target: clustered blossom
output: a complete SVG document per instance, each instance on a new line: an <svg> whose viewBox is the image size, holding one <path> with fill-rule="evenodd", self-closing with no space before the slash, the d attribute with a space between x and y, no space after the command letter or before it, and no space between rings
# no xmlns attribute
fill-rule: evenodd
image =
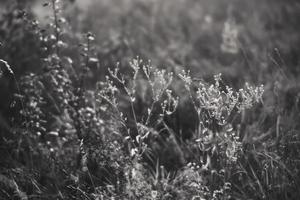
<svg viewBox="0 0 300 200"><path fill-rule="evenodd" d="M173 80L173 74L172 72L168 72L165 70L160 70L156 68L155 68L149 63L145 65L144 64L143 69L144 73L146 76L151 87L152 92L154 101L159 101L164 93L172 82Z"/></svg>
<svg viewBox="0 0 300 200"><path fill-rule="evenodd" d="M97 90L96 95L97 95L96 99L100 100L102 99L106 101L106 103L108 103L115 107L119 104L118 103L116 99L116 95L119 91L117 87L114 85L112 79L111 81L107 75L106 80L106 82L99 82L97 85Z"/></svg>
<svg viewBox="0 0 300 200"><path fill-rule="evenodd" d="M185 86L188 91L190 90L190 87L192 83L192 79L190 75L190 71L181 70L183 71L181 72L183 73L179 74L179 78L184 82Z"/></svg>
<svg viewBox="0 0 300 200"><path fill-rule="evenodd" d="M57 94L53 95L60 101L61 105L62 105L66 107L73 96L73 94L72 90L70 90L72 82L65 68L61 64L61 60L58 55L54 53L44 60L44 65L46 72L44 75L45 77L49 82L49 83L54 90L53 91Z"/></svg>
<svg viewBox="0 0 300 200"><path fill-rule="evenodd" d="M40 135L46 132L46 128L44 127L46 123L45 116L46 118L45 114L41 108L42 106L46 104L45 98L42 96L42 92L43 86L39 79L36 75L32 74L28 74L30 75L23 76L21 80L22 85L19 85L25 90L24 92L30 97L26 98L25 99L23 95L18 95L18 96L24 103L24 107L20 112L20 113L26 120L27 126L35 130L37 135Z"/></svg>
<svg viewBox="0 0 300 200"><path fill-rule="evenodd" d="M175 98L172 93L172 90L167 89L166 92L167 97L161 104L161 106L164 114L165 112L168 115L170 115L175 112L179 102L179 97Z"/></svg>
<svg viewBox="0 0 300 200"><path fill-rule="evenodd" d="M114 70L112 69L108 69L108 71L110 75L110 77L108 76L106 77L107 81L109 81L113 86L113 81L109 79L111 77L115 80L120 84L121 84L126 93L130 99L131 103L135 102L136 98L136 83L137 75L139 70L138 66L134 65L137 64L133 61L130 65L130 66L134 71L133 79L132 80L131 85L126 81L123 75L119 73L120 68L119 67L119 63L117 63L117 65Z"/></svg>
<svg viewBox="0 0 300 200"><path fill-rule="evenodd" d="M215 80L215 84L207 85L201 82L199 83L198 88L196 94L196 99L199 105L199 109L204 109L208 111L211 117L215 118L220 124L225 124L228 116L230 115L234 108L238 108L238 112L247 109L251 107L256 103L262 100L262 95L264 90L263 86L257 87L250 86L247 82L245 85L245 89L241 89L237 92L234 92L232 88L228 86L223 91L220 86L221 74L214 76Z"/></svg>
<svg viewBox="0 0 300 200"><path fill-rule="evenodd" d="M258 102L262 101L262 97L264 90L264 89L263 85L262 85L258 87L254 87L250 85L250 84L246 82L245 85L245 89L240 89L239 92L239 96L241 99L241 100L238 106L239 111L244 110L242 109L247 109L252 107L254 103L258 103Z"/></svg>
<svg viewBox="0 0 300 200"><path fill-rule="evenodd" d="M195 142L199 150L207 156L200 156L200 159L197 159L187 165L188 169L192 169L192 173L199 173L204 181L208 177L203 171L207 172L211 175L215 173L221 173L225 169L219 169L218 164L226 164L230 165L237 162L240 150L242 149L242 144L236 130L235 131L230 121L230 115L234 112L240 112L251 107L256 103L262 101L262 96L264 91L263 86L255 87L247 83L246 83L244 88L237 91L230 87L222 84L221 74L214 75L214 83L210 84L203 81L198 81L194 83L189 73L190 72L183 71L179 76L185 85L193 103L194 108L198 114L199 123L198 134L195 138ZM227 195L227 191L230 190L230 183L225 183L224 185L213 191L211 199L217 199L221 196ZM212 161L212 155L218 156L217 160L217 164ZM193 186L202 186L193 183ZM195 92L191 88L196 88Z"/></svg>
<svg viewBox="0 0 300 200"><path fill-rule="evenodd" d="M234 131L232 127L229 123L224 129L222 133L222 134L217 135L220 137L220 142L222 145L222 142L226 144L224 147L225 155L227 158L228 163L234 163L237 161L239 153L238 155L238 153L242 148L242 144L240 141L240 139L235 130Z"/></svg>
<svg viewBox="0 0 300 200"><path fill-rule="evenodd" d="M102 123L103 125L103 120L96 115L97 114L95 109L88 106L87 107L83 107L79 109L78 113L79 113L81 117L83 122L84 122L86 126L90 126L88 125L94 122L96 127L101 127Z"/></svg>
<svg viewBox="0 0 300 200"><path fill-rule="evenodd" d="M150 63L146 64L141 63L144 61L138 58L132 60L129 64L131 69L133 69L133 73L132 82L131 86L125 82L125 79L123 75L119 74L119 65L117 65L115 69L109 69L110 76L106 76L106 83L101 83L104 87L100 90L98 94L104 99L108 102L112 103L117 107L117 103L115 93L120 90L114 85L114 80L121 84L126 93L130 99L133 104L136 98L136 82L140 67L141 67L147 79L152 92L152 96L153 104L162 100L161 104L162 110L163 108L163 113L172 114L175 110L178 104L178 98L173 97L172 91L168 89L173 80L173 73L167 71L163 69L161 70L153 67ZM148 109L148 115L151 116L152 109ZM165 96L166 96L165 100L161 99Z"/></svg>

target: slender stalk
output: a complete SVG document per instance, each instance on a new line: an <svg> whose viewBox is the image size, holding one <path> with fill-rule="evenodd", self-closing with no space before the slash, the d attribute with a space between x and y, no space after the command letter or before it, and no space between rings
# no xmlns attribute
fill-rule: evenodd
<svg viewBox="0 0 300 200"><path fill-rule="evenodd" d="M55 29L54 31L56 39L56 44L55 46L56 54L59 55L59 48L58 44L60 35L58 28L59 29L58 17L57 15L56 0L52 0L51 2L53 14L54 20L54 27L55 25L54 29Z"/></svg>
<svg viewBox="0 0 300 200"><path fill-rule="evenodd" d="M154 107L157 101L153 101L152 105L151 106L150 111L146 120L145 126L146 125L147 126L150 122L150 118L151 118Z"/></svg>

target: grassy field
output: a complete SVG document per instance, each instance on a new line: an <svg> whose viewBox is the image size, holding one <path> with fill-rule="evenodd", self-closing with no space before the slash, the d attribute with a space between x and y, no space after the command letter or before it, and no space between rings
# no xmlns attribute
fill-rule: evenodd
<svg viewBox="0 0 300 200"><path fill-rule="evenodd" d="M17 1L1 1L0 16L0 199L28 199L145 200L267 200L300 199L300 42L298 20L300 16L300 3L295 0L140 0L69 0Z"/></svg>

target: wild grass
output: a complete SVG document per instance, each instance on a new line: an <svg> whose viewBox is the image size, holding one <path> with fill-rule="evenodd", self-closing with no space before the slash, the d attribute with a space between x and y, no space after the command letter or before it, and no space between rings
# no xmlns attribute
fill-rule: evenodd
<svg viewBox="0 0 300 200"><path fill-rule="evenodd" d="M254 48L259 48L261 40L256 38L259 45L251 44L249 52L245 46L252 37L259 37L263 29L256 23L261 29L254 33L241 24L245 17L228 8L230 14L222 24L217 15L223 16L222 1L213 9L205 0L199 4L189 0L183 9L169 1L142 2L130 0L124 7L125 11L121 12L113 2L101 1L98 5L112 9L115 15L123 17L123 23L96 21L92 24L81 22L68 9L68 3L57 0L49 0L40 5L52 14L40 24L30 10L31 2L10 4L0 20L1 53L0 58L1 103L0 128L1 135L0 180L0 199L132 199L192 199L226 200L237 199L299 199L299 150L299 98L298 73L288 68L284 57L277 48L269 61L276 66L276 71L265 66L270 65ZM190 33L199 29L193 26L198 22L196 5L201 5L212 13L199 15L203 32L219 34L219 38L210 38L212 44L202 43L210 36ZM92 29L99 23L112 27L113 32L120 28L120 35L116 37L92 33L88 28ZM142 28L152 30L154 34L139 34ZM161 11L167 8L174 8L168 16ZM293 14L290 4L284 8ZM229 5L240 6L239 0ZM184 9L194 7L189 13ZM147 59L153 55L153 61ZM204 54L197 58L199 52ZM110 16L106 12L105 19ZM160 20L156 14L162 15ZM164 44L168 52L164 52ZM29 8L25 13L26 4ZM109 42L107 47L104 39ZM244 65L237 68L237 64Z"/></svg>

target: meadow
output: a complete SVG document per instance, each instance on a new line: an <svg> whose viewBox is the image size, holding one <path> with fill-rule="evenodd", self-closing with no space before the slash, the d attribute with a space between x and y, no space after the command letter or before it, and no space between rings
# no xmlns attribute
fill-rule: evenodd
<svg viewBox="0 0 300 200"><path fill-rule="evenodd" d="M64 199L107 200L296 200L300 198L300 28L299 24L300 4L297 0L118 0L2 0L0 4L0 199L41 200Z"/></svg>

